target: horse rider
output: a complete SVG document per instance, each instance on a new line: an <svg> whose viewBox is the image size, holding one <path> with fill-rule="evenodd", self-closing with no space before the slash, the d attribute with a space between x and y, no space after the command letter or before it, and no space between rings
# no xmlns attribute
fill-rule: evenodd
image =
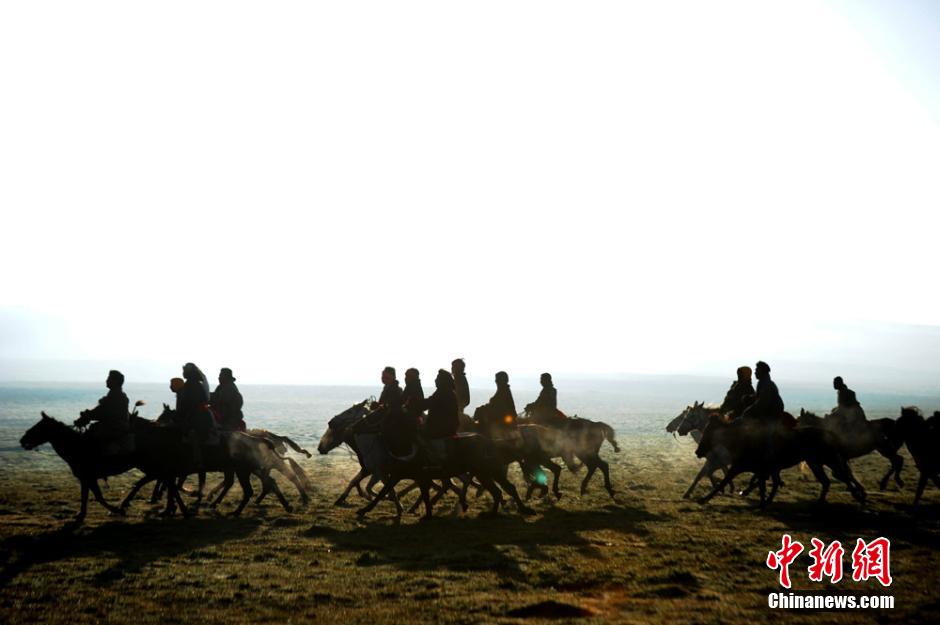
<svg viewBox="0 0 940 625"><path fill-rule="evenodd" d="M828 417L833 421L837 428L854 427L866 420L864 412L860 404L857 399L855 392L846 385L841 376L836 376L833 381L833 387L837 392L837 407L832 411Z"/></svg>
<svg viewBox="0 0 940 625"><path fill-rule="evenodd" d="M235 383L236 379L230 368L221 368L218 379L219 384L210 396L210 403L213 411L218 413L218 422L220 429L228 431L245 431L246 427L243 418L243 398Z"/></svg>
<svg viewBox="0 0 940 625"><path fill-rule="evenodd" d="M483 431L492 438L498 438L512 436L516 431L516 409L509 382L508 374L504 371L500 371L495 374L496 391L487 404L481 406L475 411L474 420L483 427Z"/></svg>
<svg viewBox="0 0 940 625"><path fill-rule="evenodd" d="M202 467L202 456L200 446L211 443L216 429L214 420L209 409L210 392L208 382L204 374L195 364L190 362L185 364L182 371L185 382L182 391L178 394L177 413L177 421L189 434L193 450L194 458L198 469Z"/></svg>
<svg viewBox="0 0 940 625"><path fill-rule="evenodd" d="M383 441L380 436L386 429L395 430L402 414L403 393L394 367L386 366L381 373L381 381L383 385L383 389L373 410L358 423L353 426L353 431L362 454L364 466L370 469L377 469L384 462L387 442Z"/></svg>
<svg viewBox="0 0 940 625"><path fill-rule="evenodd" d="M82 411L78 419L73 423L79 427L83 427L94 421L85 435L91 440L95 442L102 453L106 455L112 455L117 452L116 445L129 431L129 401L122 389L124 381L124 377L122 373L116 370L110 370L106 380L107 394L98 400L98 405L94 408Z"/></svg>
<svg viewBox="0 0 940 625"><path fill-rule="evenodd" d="M533 422L540 425L555 427L560 427L564 426L567 417L557 409L557 391L553 385L552 378L550 373L542 373L540 377L540 381L542 388L538 397L535 401L530 403L525 406L525 412L531 414Z"/></svg>
<svg viewBox="0 0 940 625"><path fill-rule="evenodd" d="M748 399L754 395L755 391L751 381L752 371L750 367L746 366L742 366L737 368L737 378L730 387L719 409L722 414L731 413L733 419L739 418L747 406Z"/></svg>
<svg viewBox="0 0 940 625"><path fill-rule="evenodd" d="M469 386L465 372L465 361L459 358L452 361L451 366L451 371L455 384L455 390L458 402L458 410L464 413L470 402Z"/></svg>
<svg viewBox="0 0 940 625"><path fill-rule="evenodd" d="M400 410L387 413L380 426L383 437L390 454L399 458L403 458L411 452L423 414L425 399L419 372L416 368L408 368L405 373L405 387L400 393Z"/></svg>
<svg viewBox="0 0 940 625"><path fill-rule="evenodd" d="M755 376L758 380L756 391L748 405L741 414L741 419L751 419L765 426L767 454L773 454L773 436L783 422L784 412L784 404L776 385L771 379L769 365L762 361L757 361L755 368Z"/></svg>
<svg viewBox="0 0 940 625"><path fill-rule="evenodd" d="M457 435L459 423L458 410L458 401L455 389L455 383L451 373L441 368L435 379L436 390L425 402L428 412L423 433L428 442L429 458L431 464L437 464L446 460L448 453L447 441Z"/></svg>

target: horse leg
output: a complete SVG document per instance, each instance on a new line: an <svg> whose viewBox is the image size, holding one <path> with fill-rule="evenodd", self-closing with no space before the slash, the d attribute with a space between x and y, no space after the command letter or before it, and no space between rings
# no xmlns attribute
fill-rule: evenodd
<svg viewBox="0 0 940 625"><path fill-rule="evenodd" d="M587 459L581 458L583 463L588 466L588 470L582 482L580 489L580 494L583 496L586 492L588 483L591 478L597 469L598 465L594 463L594 459Z"/></svg>
<svg viewBox="0 0 940 625"><path fill-rule="evenodd" d="M399 523L404 510L397 492L393 487L388 494L388 496L392 501L396 508L396 513Z"/></svg>
<svg viewBox="0 0 940 625"><path fill-rule="evenodd" d="M206 500L210 501L214 499L221 490L224 482L220 482L209 491L205 496Z"/></svg>
<svg viewBox="0 0 940 625"><path fill-rule="evenodd" d="M493 507L490 514L496 515L498 514L500 505L502 502L502 493L498 487L487 477L479 475L477 477L481 486L489 492L493 500Z"/></svg>
<svg viewBox="0 0 940 625"><path fill-rule="evenodd" d="M381 479L377 473L373 473L365 489L365 496L368 498L375 497L374 487Z"/></svg>
<svg viewBox="0 0 940 625"><path fill-rule="evenodd" d="M467 477L463 479L463 485L460 491L459 498L464 512L468 511L468 505L466 496L470 486L473 481L473 477Z"/></svg>
<svg viewBox="0 0 940 625"><path fill-rule="evenodd" d="M553 475L552 487L552 492L556 499L561 499L562 495L559 487L559 483L562 467L549 458L545 457L542 461L543 466L547 466Z"/></svg>
<svg viewBox="0 0 940 625"><path fill-rule="evenodd" d="M249 501L253 493L253 489L251 485L250 472L239 470L235 472L243 492L242 498L236 509L231 514L231 516L239 516Z"/></svg>
<svg viewBox="0 0 940 625"><path fill-rule="evenodd" d="M282 506L288 513L293 512L293 508L287 500L274 479L270 476L269 472L263 472L259 477L263 483L263 488L270 492L273 492Z"/></svg>
<svg viewBox="0 0 940 625"><path fill-rule="evenodd" d="M75 523L82 523L87 514L87 507L89 488L88 484L86 480L81 480L81 504L79 513L74 518Z"/></svg>
<svg viewBox="0 0 940 625"><path fill-rule="evenodd" d="M145 476L137 481L119 506L125 510L129 507L130 503L142 487L151 481L154 481L154 477ZM159 486L159 482L155 486L155 490Z"/></svg>
<svg viewBox="0 0 940 625"><path fill-rule="evenodd" d="M816 479L819 481L822 486L820 494L817 503L824 503L830 487L831 482L821 465L815 461L811 463L807 461L807 463Z"/></svg>
<svg viewBox="0 0 940 625"><path fill-rule="evenodd" d="M180 508L181 513L185 519L190 516L190 512L188 508L185 504L183 500L182 496L178 488L174 493L175 498Z"/></svg>
<svg viewBox="0 0 940 625"><path fill-rule="evenodd" d="M759 491L760 501L759 505L760 509L765 508L767 502L766 493L766 475L761 475L759 478ZM755 473L755 479L757 476Z"/></svg>
<svg viewBox="0 0 940 625"><path fill-rule="evenodd" d="M165 489L165 485L163 481L158 480L155 484L153 488L149 503L154 504L158 503L162 497Z"/></svg>
<svg viewBox="0 0 940 625"><path fill-rule="evenodd" d="M429 494L428 480L423 479L418 483L421 491L421 499L424 503L425 507L425 514L422 520L429 520L433 518L432 513L432 503ZM447 489L443 489L439 494L438 492L438 497L441 496Z"/></svg>
<svg viewBox="0 0 940 625"><path fill-rule="evenodd" d="M895 452L891 455L885 455L891 463L891 468L882 479L879 485L882 491L886 490L889 479L894 473L895 481L900 489L903 487L903 482L900 476L901 471L903 467L903 458Z"/></svg>
<svg viewBox="0 0 940 625"><path fill-rule="evenodd" d="M381 491L363 507L357 510L357 515L361 517L366 515L377 505L382 498L389 494L389 491L393 491L399 480L397 479L390 479L385 482Z"/></svg>
<svg viewBox="0 0 940 625"><path fill-rule="evenodd" d="M516 504L518 509L521 514L534 514L534 510L530 508L522 501L516 488L508 479L505 472L497 471L497 475L495 476L495 480L503 490L507 492Z"/></svg>
<svg viewBox="0 0 940 625"><path fill-rule="evenodd" d="M121 508L113 505L106 501L102 494L99 486L97 480L93 480L89 485L92 493L98 503L104 507L113 514L124 516L126 512Z"/></svg>
<svg viewBox="0 0 940 625"><path fill-rule="evenodd" d="M210 507L214 508L217 507L229 491L234 482L234 472L230 470L224 472L223 482L216 498L211 502Z"/></svg>
<svg viewBox="0 0 940 625"><path fill-rule="evenodd" d="M344 504L351 491L354 487L358 488L361 496L362 492L361 487L359 487L359 483L368 473L364 468L360 468L359 472L351 479L346 488L340 496L334 503L334 506L340 506Z"/></svg>
<svg viewBox="0 0 940 625"><path fill-rule="evenodd" d="M282 462L278 462L275 467L280 472L293 484L298 491L303 505L307 505L309 502L309 498L306 491L306 486L303 481L298 476L296 470L286 463Z"/></svg>
<svg viewBox="0 0 940 625"><path fill-rule="evenodd" d="M600 469L603 475L605 488L611 498L615 498L615 492L612 486L610 478L609 469L609 463L598 457L597 460Z"/></svg>
<svg viewBox="0 0 940 625"><path fill-rule="evenodd" d="M926 486L927 482L929 478L927 473L922 471L920 474L918 484L916 490L915 497L913 503L913 507L917 507L919 503Z"/></svg>
<svg viewBox="0 0 940 625"><path fill-rule="evenodd" d="M707 475L711 481L714 488L717 485L718 481L708 469L710 468L710 462L706 460L706 462L697 474L688 488L682 496L684 498L689 498L694 489L700 480Z"/></svg>
<svg viewBox="0 0 940 625"><path fill-rule="evenodd" d="M706 495L699 499L699 503L706 503L712 499L716 494L724 489L727 485L731 483L734 476L738 475L741 471L732 466L718 485L712 488Z"/></svg>
<svg viewBox="0 0 940 625"><path fill-rule="evenodd" d="M833 476L837 479L845 483L850 492L855 499L864 505L866 497L865 489L856 479L849 465L844 462L837 462L831 465Z"/></svg>
<svg viewBox="0 0 940 625"><path fill-rule="evenodd" d="M764 481L759 479L757 474L753 474L751 479L747 487L738 494L742 497L747 497L754 489L760 485L759 480L761 483Z"/></svg>
<svg viewBox="0 0 940 625"><path fill-rule="evenodd" d="M771 474L772 485L771 490L768 496L767 501L768 506L772 502L776 494L781 483L779 472L776 471Z"/></svg>

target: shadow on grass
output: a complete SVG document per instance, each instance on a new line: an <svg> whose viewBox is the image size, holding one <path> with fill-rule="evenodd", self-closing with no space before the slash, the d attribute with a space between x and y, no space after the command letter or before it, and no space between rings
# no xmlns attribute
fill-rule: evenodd
<svg viewBox="0 0 940 625"><path fill-rule="evenodd" d="M669 522L669 517L650 513L642 509L610 504L601 510L569 511L556 508L548 509L533 522L512 514L457 518L435 517L432 521L416 524L398 525L377 521L349 530L343 530L317 525L311 527L302 534L307 537L327 540L337 550L361 554L356 561L357 566L389 565L408 571L444 569L455 571L493 571L505 577L524 578L519 563L504 547L511 546L521 549L528 558L541 559L548 556L542 549L547 546L573 548L581 557L602 558L603 543L581 536L581 532L607 530L638 537L650 534L644 524Z"/></svg>
<svg viewBox="0 0 940 625"><path fill-rule="evenodd" d="M932 510L927 507L912 514L910 506L897 504L892 507L862 508L857 503L828 503L820 505L813 502L775 502L767 508L766 513L791 529L808 533L825 531L828 539L836 539L853 544L858 537L870 538L875 535L882 535L916 545L940 549L940 525L937 521L940 508L934 505Z"/></svg>
<svg viewBox="0 0 940 625"><path fill-rule="evenodd" d="M116 557L119 561L113 566L95 576L97 584L106 585L140 569L153 561L189 553L194 550L242 538L252 533L261 523L261 519L198 519L150 520L139 523L111 522L88 529L71 524L37 535L20 535L12 536L0 542L0 588L6 587L11 581L34 565L71 558L90 557Z"/></svg>

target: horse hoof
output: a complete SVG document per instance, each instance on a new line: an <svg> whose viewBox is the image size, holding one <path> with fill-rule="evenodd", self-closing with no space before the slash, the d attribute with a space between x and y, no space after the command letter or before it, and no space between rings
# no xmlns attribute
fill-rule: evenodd
<svg viewBox="0 0 940 625"><path fill-rule="evenodd" d="M364 508L359 508L361 509L356 510L356 515L361 518L365 517L368 511Z"/></svg>
<svg viewBox="0 0 940 625"><path fill-rule="evenodd" d="M562 497L562 493L560 492L556 492L554 493L553 493L557 500L560 500Z"/></svg>
<svg viewBox="0 0 940 625"><path fill-rule="evenodd" d="M535 510L527 506L523 506L519 508L519 510L520 514L525 515L527 516L536 514Z"/></svg>

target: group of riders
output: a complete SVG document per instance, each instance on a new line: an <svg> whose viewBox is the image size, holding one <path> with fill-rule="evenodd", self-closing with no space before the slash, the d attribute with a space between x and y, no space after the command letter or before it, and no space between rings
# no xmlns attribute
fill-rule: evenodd
<svg viewBox="0 0 940 625"><path fill-rule="evenodd" d="M495 375L496 391L489 401L475 410L472 420L465 413L471 402L464 359L454 359L450 371L440 369L435 379L435 391L429 396L425 396L418 369L406 369L403 388L397 379L395 367L386 367L380 375L383 387L378 401L356 430L362 435L380 434L381 453L405 459L421 449L432 459L442 460L448 455L449 446L446 441L471 425L493 438L517 438L517 412L507 373L502 370ZM185 363L181 378L171 378L170 387L176 398L175 408L168 417L168 422L186 432L198 459L200 445L215 444L220 431L245 431L242 396L230 367L220 369L217 388L211 391L205 375L194 363ZM122 453L131 442L130 405L127 395L123 392L124 374L112 369L106 380L108 392L93 409L83 411L74 424L79 427L89 426L85 434L105 455ZM549 373L542 373L540 380L542 388L536 400L524 406L532 424L562 426L569 418L557 408L557 393Z"/></svg>
<svg viewBox="0 0 940 625"><path fill-rule="evenodd" d="M757 382L756 391L751 381L752 371L747 365L737 368L737 378L732 384L719 408L719 412L730 416L731 420L744 419L751 419L770 425L782 424L788 427L795 427L795 421L792 416L785 412L784 404L777 387L770 377L770 365L760 360L755 367L754 372ZM833 387L837 392L837 406L826 418L832 428L845 431L849 431L863 425L866 420L865 414L855 394L845 383L841 377L834 377Z"/></svg>
<svg viewBox="0 0 940 625"><path fill-rule="evenodd" d="M176 377L170 380L170 389L175 395L175 409L168 414L169 425L178 427L187 433L198 456L198 446L218 442L218 431L245 431L246 427L242 412L243 398L235 383L236 379L230 368L221 368L218 378L218 385L215 390L210 391L208 380L201 370L193 363L186 363L182 370L182 378ZM75 423L77 427L88 427L85 435L96 444L100 452L106 455L122 453L128 444L132 444L129 400L123 389L125 378L121 371L111 370L105 382L109 392L99 400L96 407L82 411Z"/></svg>
<svg viewBox="0 0 940 625"><path fill-rule="evenodd" d="M363 441L376 434L380 435L378 454L386 454L401 460L413 458L421 450L432 463L447 459L450 447L448 441L457 436L458 432L473 428L485 433L493 439L511 439L518 436L518 415L507 372L497 372L495 376L496 391L489 401L475 410L472 419L466 413L471 401L464 360L458 358L451 362L451 370L439 369L435 378L435 391L429 396L425 396L418 369L410 368L405 371L403 389L398 381L395 368L390 366L384 368L381 375L383 389L373 409L355 430ZM529 415L531 423L550 426L560 426L568 419L557 407L557 393L549 373L543 373L540 378L542 389L537 399L525 406L525 413ZM378 458L367 458L367 463L379 462Z"/></svg>

